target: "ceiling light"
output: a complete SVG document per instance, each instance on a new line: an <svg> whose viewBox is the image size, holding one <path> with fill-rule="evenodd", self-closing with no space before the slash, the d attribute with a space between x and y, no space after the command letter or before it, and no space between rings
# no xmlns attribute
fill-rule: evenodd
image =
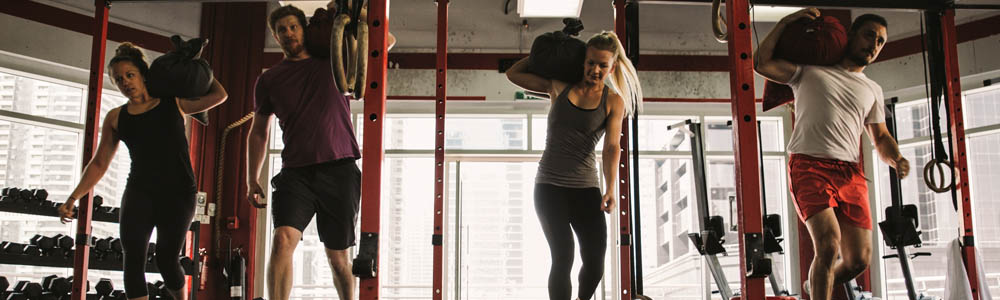
<svg viewBox="0 0 1000 300"><path fill-rule="evenodd" d="M569 17L578 18L581 12L583 0L518 0L518 14L523 18L564 18Z"/></svg>
<svg viewBox="0 0 1000 300"><path fill-rule="evenodd" d="M778 22L783 18L802 9L801 7L786 7L772 6L754 5L751 14L754 21L761 22Z"/></svg>

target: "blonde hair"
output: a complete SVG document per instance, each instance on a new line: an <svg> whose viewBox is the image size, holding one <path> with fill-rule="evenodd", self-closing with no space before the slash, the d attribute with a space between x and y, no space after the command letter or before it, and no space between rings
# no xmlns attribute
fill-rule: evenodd
<svg viewBox="0 0 1000 300"><path fill-rule="evenodd" d="M611 85L624 100L626 107L626 116L632 115L642 111L643 94L639 79L635 68L625 52L624 48L616 34L610 31L604 31L591 37L587 43L587 48L592 47L599 50L609 51L614 53L614 62L616 67L611 75Z"/></svg>

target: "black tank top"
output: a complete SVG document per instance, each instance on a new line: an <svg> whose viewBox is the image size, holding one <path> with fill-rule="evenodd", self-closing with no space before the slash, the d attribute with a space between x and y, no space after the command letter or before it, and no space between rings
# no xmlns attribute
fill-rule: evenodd
<svg viewBox="0 0 1000 300"><path fill-rule="evenodd" d="M131 167L127 184L128 188L140 188L174 194L195 193L196 187L189 154L189 144L186 136L183 117L178 109L175 98L163 98L155 107L141 114L133 115L128 112L128 103L122 105L118 119L118 135L128 148L131 160Z"/></svg>

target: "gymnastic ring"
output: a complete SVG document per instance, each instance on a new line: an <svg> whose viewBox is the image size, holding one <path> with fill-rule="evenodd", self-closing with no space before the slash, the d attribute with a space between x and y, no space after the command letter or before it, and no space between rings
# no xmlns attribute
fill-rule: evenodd
<svg viewBox="0 0 1000 300"><path fill-rule="evenodd" d="M722 14L721 7L721 0L714 0L712 3L712 10L711 14L713 34L714 34L716 40L721 43L728 43L728 34L725 21Z"/></svg>
<svg viewBox="0 0 1000 300"><path fill-rule="evenodd" d="M954 170L950 162L946 160L931 159L924 167L923 171L925 184L933 191L940 193L946 192L953 188L955 183ZM948 169L951 176L951 181L946 184L945 169ZM934 177L935 169L940 178L940 182L935 181Z"/></svg>
<svg viewBox="0 0 1000 300"><path fill-rule="evenodd" d="M348 87L343 58L344 52L343 46L344 38L344 31L347 24L350 23L350 17L345 13L341 13L335 17L331 35L331 43L330 48L332 53L330 57L331 65L335 78L335 82L339 91L345 94L348 92L347 86Z"/></svg>
<svg viewBox="0 0 1000 300"><path fill-rule="evenodd" d="M357 29L357 37L358 41L356 50L357 64L356 72L355 73L356 79L353 91L355 99L363 99L365 93L365 89L367 77L368 53L368 47L369 29L367 23L359 22Z"/></svg>
<svg viewBox="0 0 1000 300"><path fill-rule="evenodd" d="M347 87L347 92L351 92L355 86L357 66L358 61L356 53L358 41L358 38L356 34L345 34L345 40L347 51L347 58L348 62L345 71Z"/></svg>

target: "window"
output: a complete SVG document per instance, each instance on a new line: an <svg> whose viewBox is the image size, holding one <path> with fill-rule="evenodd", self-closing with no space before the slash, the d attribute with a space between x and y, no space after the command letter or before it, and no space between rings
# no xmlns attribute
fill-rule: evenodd
<svg viewBox="0 0 1000 300"><path fill-rule="evenodd" d="M945 293L946 254L949 243L959 236L960 216L954 207L950 193L935 193L924 184L922 168L933 157L930 137L929 110L926 99L898 104L896 109L901 153L911 162L911 175L902 180L902 196L903 204L917 204L923 244L920 248L908 248L908 252L930 252L931 257L918 257L911 260L911 270L916 288L923 293L940 297ZM1000 205L993 187L1000 179L993 170L1000 164L1000 133L993 128L1000 120L997 116L997 101L1000 91L995 87L988 87L965 93L964 101L970 183L975 225L976 247L986 261L980 263L985 269L987 276L986 284L993 290L1000 288L1000 264L991 257L1000 257L1000 225L997 221L995 214ZM882 259L886 285L886 299L906 299L906 289L897 259ZM877 178L879 209L876 222L884 220L885 208L891 204L888 173L888 166L878 160L877 165ZM896 253L881 242L883 253ZM942 134L948 126L942 115ZM950 145L946 139L946 147L950 150Z"/></svg>
<svg viewBox="0 0 1000 300"><path fill-rule="evenodd" d="M0 69L0 110L31 115L37 118L25 119L7 116L0 117L0 184L4 187L43 188L49 191L49 201L63 202L79 181L82 168L83 121L86 109L84 85L63 82L38 76ZM0 229L1 240L26 243L36 234L52 236L58 234L75 235L75 224L61 224L57 218L39 218L38 216L0 212L0 220L4 221ZM127 148L120 143L118 152L105 175L95 188L94 193L104 198L104 206L120 207L120 200L128 174L130 162ZM11 282L22 280L40 281L44 276L55 274L63 277L72 275L72 269L14 265L0 265L0 274L6 274ZM126 99L111 91L107 91L102 97L101 122L108 111L124 103ZM119 236L119 224L100 222L92 222L94 237ZM92 270L88 273L93 283L102 278L110 278L119 287L123 285L121 272L113 271ZM153 282L159 279L159 274L149 273L146 279Z"/></svg>

